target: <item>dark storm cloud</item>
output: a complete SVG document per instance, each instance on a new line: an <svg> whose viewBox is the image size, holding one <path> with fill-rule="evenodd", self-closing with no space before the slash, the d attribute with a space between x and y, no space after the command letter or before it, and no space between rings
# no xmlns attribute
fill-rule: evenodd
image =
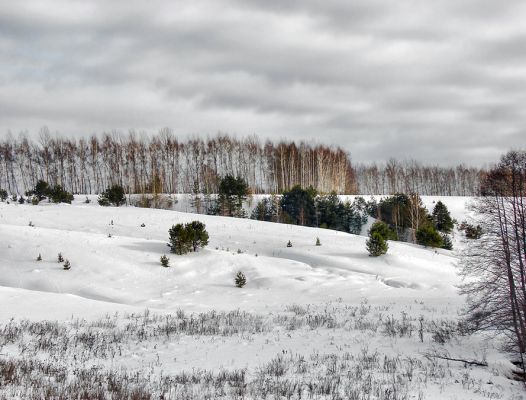
<svg viewBox="0 0 526 400"><path fill-rule="evenodd" d="M343 145L358 161L381 161L392 157L421 159L443 164L462 162L481 164L494 160L510 147L524 147L526 113L521 109L526 100L526 27L523 23L526 7L521 1L453 0L420 2L409 0L390 2L371 0L352 1L207 0L174 2L36 1L4 3L0 9L0 133L27 131L35 134L43 125L68 136L113 130L142 129L153 132L166 125L181 134L210 134L221 130L241 135L256 133L263 137L315 140Z"/></svg>

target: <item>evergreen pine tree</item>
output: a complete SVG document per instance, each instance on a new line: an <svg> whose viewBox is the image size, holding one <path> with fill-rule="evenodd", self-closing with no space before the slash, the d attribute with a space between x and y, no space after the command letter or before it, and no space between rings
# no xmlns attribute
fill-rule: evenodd
<svg viewBox="0 0 526 400"><path fill-rule="evenodd" d="M107 188L104 192L99 195L98 201L99 205L104 206L108 206L112 204L118 207L126 202L125 193L124 188L119 185L114 185L109 188Z"/></svg>
<svg viewBox="0 0 526 400"><path fill-rule="evenodd" d="M59 251L57 259L59 263L65 262L64 261L64 259L61 253Z"/></svg>
<svg viewBox="0 0 526 400"><path fill-rule="evenodd" d="M40 252L38 256L36 259L36 261L42 261L42 258Z"/></svg>
<svg viewBox="0 0 526 400"><path fill-rule="evenodd" d="M235 283L236 287L241 288L245 286L246 284L246 276L242 273L244 272L238 271L235 278Z"/></svg>
<svg viewBox="0 0 526 400"><path fill-rule="evenodd" d="M173 253L181 255L193 251L197 251L199 247L204 248L208 243L209 236L203 223L199 221L192 221L191 223L174 225L169 231L169 241L168 245Z"/></svg>
<svg viewBox="0 0 526 400"><path fill-rule="evenodd" d="M321 243L319 237L317 237L316 240L316 246L321 246Z"/></svg>
<svg viewBox="0 0 526 400"><path fill-rule="evenodd" d="M160 258L161 265L164 267L169 267L169 259L166 255L162 255Z"/></svg>
<svg viewBox="0 0 526 400"><path fill-rule="evenodd" d="M428 223L430 224L425 225L416 231L416 235L417 243L426 247L440 248L443 244L443 240L442 237L437 230L433 225L434 224Z"/></svg>
<svg viewBox="0 0 526 400"><path fill-rule="evenodd" d="M377 232L372 232L369 238L366 243L366 246L370 256L376 257L386 253L388 249L388 245L386 240Z"/></svg>
<svg viewBox="0 0 526 400"><path fill-rule="evenodd" d="M438 231L445 233L450 233L454 226L454 224L449 212L445 204L440 201L438 201L434 207L432 215L433 221Z"/></svg>
<svg viewBox="0 0 526 400"><path fill-rule="evenodd" d="M69 270L71 267L69 260L65 260L63 267L64 270Z"/></svg>
<svg viewBox="0 0 526 400"><path fill-rule="evenodd" d="M292 247L292 242L289 240L287 244L287 247Z"/></svg>

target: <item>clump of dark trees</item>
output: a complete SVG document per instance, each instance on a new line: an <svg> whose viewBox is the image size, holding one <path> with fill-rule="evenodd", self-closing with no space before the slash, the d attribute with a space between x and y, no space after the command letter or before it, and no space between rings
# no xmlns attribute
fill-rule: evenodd
<svg viewBox="0 0 526 400"><path fill-rule="evenodd" d="M31 197L31 201L34 205L38 204L43 200L47 198L50 202L57 203L71 203L74 198L72 194L63 189L61 185L55 185L52 187L46 182L42 180L39 180L33 189L26 192L26 196Z"/></svg>
<svg viewBox="0 0 526 400"><path fill-rule="evenodd" d="M432 214L429 214L418 194L414 193L408 195L401 193L381 199L378 203L372 198L365 207L370 216L379 219L371 228L369 232L369 239L366 244L368 250L371 256L378 256L386 253L388 248L387 241L392 240L407 241L419 244L427 247L452 249L452 242L449 236L454 227L454 222L445 204L439 201L435 204Z"/></svg>
<svg viewBox="0 0 526 400"><path fill-rule="evenodd" d="M342 202L335 192L327 195L320 195L311 187L306 189L296 186L279 197L274 195L263 199L256 205L251 214L251 218L258 220L324 228L359 234L362 226L367 221L366 202L360 197L356 198L354 202Z"/></svg>

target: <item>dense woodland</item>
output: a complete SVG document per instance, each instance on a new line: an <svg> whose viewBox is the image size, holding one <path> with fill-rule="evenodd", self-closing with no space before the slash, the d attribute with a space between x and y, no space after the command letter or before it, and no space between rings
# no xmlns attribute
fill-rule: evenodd
<svg viewBox="0 0 526 400"><path fill-rule="evenodd" d="M0 142L0 187L11 193L23 193L33 187L40 178L52 185L60 185L71 193L99 194L112 184L122 185L128 193L164 192L169 193L217 193L220 178L227 175L242 177L248 184L252 193L281 193L297 185L305 188L311 186L320 193L357 194L388 194L400 192L414 192L424 195L476 195L484 172L479 169L460 166L448 168L391 160L385 164L353 165L349 153L341 148L319 144L262 141L256 136L237 138L224 134L205 139L195 138L181 140L167 128L152 136L131 131L127 134L112 133L77 139L52 136L47 129L43 129L36 140L22 135L16 138L10 135Z"/></svg>

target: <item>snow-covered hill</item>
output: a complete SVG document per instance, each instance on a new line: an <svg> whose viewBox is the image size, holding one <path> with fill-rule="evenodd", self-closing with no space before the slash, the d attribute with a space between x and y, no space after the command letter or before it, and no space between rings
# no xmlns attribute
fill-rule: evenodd
<svg viewBox="0 0 526 400"><path fill-rule="evenodd" d="M362 299L408 298L458 302L454 285L458 283L454 269L455 258L450 251L425 249L411 244L391 242L388 255L377 258L370 258L365 248L366 238L335 231L239 219L130 207L100 207L93 202L87 205L82 203L53 205L44 203L39 206L0 203L0 234L3 239L0 266L0 285L46 292L70 294L89 299L134 306L174 310L181 307L198 311L211 308L230 309L239 307L247 310L278 309L289 303L317 303L339 299L348 302L358 302ZM184 256L169 255L168 231L173 224L195 220L204 221L210 236L209 246L198 253ZM243 289L234 288L233 278L238 269L245 273L249 284ZM72 263L71 271L64 271L57 261L59 251ZM161 268L158 258L168 253L172 268ZM314 246L318 236L323 246ZM43 261L36 262L37 255L42 254ZM293 244L292 248L285 247L289 239Z"/></svg>
<svg viewBox="0 0 526 400"><path fill-rule="evenodd" d="M218 312L209 318L217 327L229 324L217 316L223 311L240 310L242 316L236 319L239 329L234 333L191 334L183 330L174 337L167 333L161 346L156 340L132 337L121 346L121 356L112 358L111 368L124 366L140 373L151 367L152 376L172 374L198 368L213 371L236 368L246 371L246 386L251 388L258 370L278 353L285 357L289 374L283 374L283 379L299 379L292 370L299 356L310 357L314 354L362 354L365 349L382 357L395 357L403 367L405 360L414 358L416 378L401 377L401 387L408 396L388 397L384 389L371 398L476 398L521 396L520 388L504 377L511 372L511 365L498 350L498 341L488 341L482 336L461 336L455 326L463 300L457 293L456 256L454 251L428 249L406 243L390 242L388 254L377 258L368 257L364 237L328 230L229 218L129 207L99 207L95 201L85 205L81 195L73 205L44 204L37 206L0 203L0 327L11 319L32 321L55 320L68 332L53 338L58 342L73 335L72 321L79 318L89 321L76 326L76 331L102 329L101 338L142 314L142 325L153 332L165 318L185 321L184 313ZM195 219L205 222L210 238L209 246L200 252L183 256L170 255L167 245L169 228L174 224ZM488 360L490 367L483 369L467 368L422 355L437 352ZM456 219L464 219L466 198L442 198ZM0 343L0 353L22 357L13 347L18 341ZM243 289L235 288L233 281L236 271L245 272L248 283ZM88 362L108 369L108 359L89 353ZM60 251L73 267L66 272L56 260ZM69 369L77 355L64 349L63 361ZM161 267L159 259L164 253L170 257L170 268ZM424 203L430 208L437 198L424 198ZM145 386L158 394L161 390L146 381ZM373 369L377 375L383 367L380 362ZM436 376L428 368L443 368ZM310 379L321 372L313 367ZM379 379L378 388L384 388L387 383ZM323 246L314 246L318 236ZM23 393L11 387L11 394ZM287 249L289 239L294 246ZM40 253L43 261L35 261Z"/></svg>

